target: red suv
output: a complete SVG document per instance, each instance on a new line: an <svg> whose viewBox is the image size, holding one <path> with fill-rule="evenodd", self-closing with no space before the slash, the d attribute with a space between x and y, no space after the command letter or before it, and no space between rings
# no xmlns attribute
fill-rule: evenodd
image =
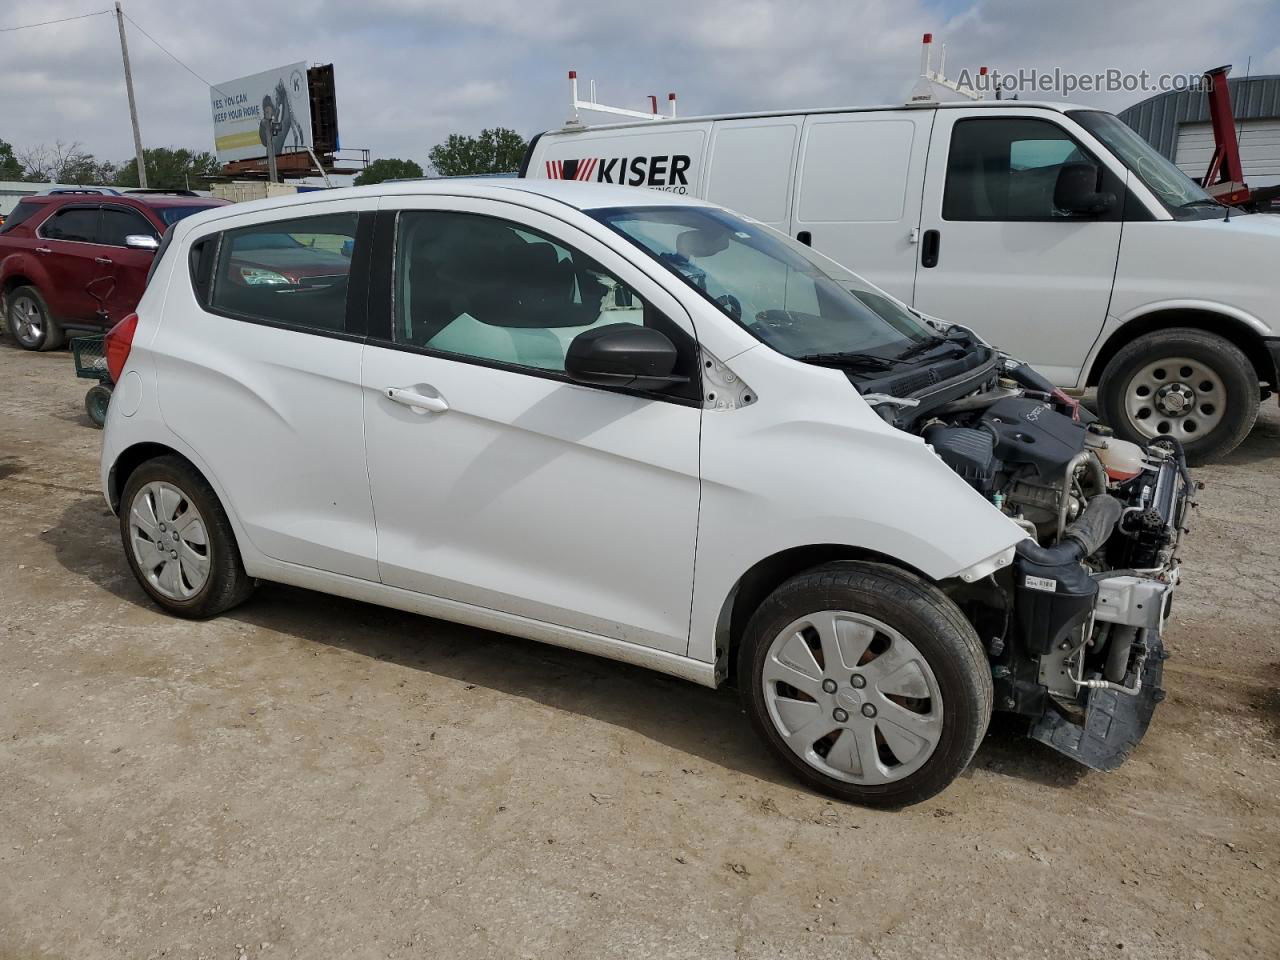
<svg viewBox="0 0 1280 960"><path fill-rule="evenodd" d="M105 188L98 191L84 190L56 192L23 198L0 228L0 301L10 334L26 350L51 350L61 345L65 331L73 329L102 330L132 312L141 297L160 239L167 227L185 216L227 203L186 192L146 191L119 192Z"/></svg>

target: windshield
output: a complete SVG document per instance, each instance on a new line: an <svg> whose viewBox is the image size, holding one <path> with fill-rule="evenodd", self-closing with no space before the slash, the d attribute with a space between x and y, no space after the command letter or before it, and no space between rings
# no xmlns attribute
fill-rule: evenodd
<svg viewBox="0 0 1280 960"><path fill-rule="evenodd" d="M218 206L218 204L210 204L206 205L195 205L167 206L155 208L166 225L171 225L186 217Z"/></svg>
<svg viewBox="0 0 1280 960"><path fill-rule="evenodd" d="M1200 217L1217 209L1217 216L1224 212L1221 206L1202 188L1115 115L1100 111L1071 111L1068 115L1105 144L1161 201L1175 217Z"/></svg>
<svg viewBox="0 0 1280 960"><path fill-rule="evenodd" d="M842 268L768 228L714 208L661 206L597 210L593 215L659 261L745 329L776 350L797 359L863 352L892 360L905 349L935 336L929 328L903 306Z"/></svg>

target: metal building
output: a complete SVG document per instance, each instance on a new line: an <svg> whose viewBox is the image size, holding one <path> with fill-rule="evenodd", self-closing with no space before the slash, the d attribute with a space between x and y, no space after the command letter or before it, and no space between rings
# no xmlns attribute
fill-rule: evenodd
<svg viewBox="0 0 1280 960"><path fill-rule="evenodd" d="M1119 117L1192 178L1204 177L1214 148L1206 93L1180 91L1157 94L1119 113ZM1280 75L1228 79L1233 109L1236 118L1244 175L1251 188L1280 184Z"/></svg>

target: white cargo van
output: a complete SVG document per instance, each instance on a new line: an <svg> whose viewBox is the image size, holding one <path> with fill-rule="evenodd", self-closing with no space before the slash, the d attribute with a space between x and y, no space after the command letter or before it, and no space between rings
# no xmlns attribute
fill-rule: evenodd
<svg viewBox="0 0 1280 960"><path fill-rule="evenodd" d="M1268 268L1280 249L1280 218L1266 214L1230 214L1113 114L1070 104L990 101L637 121L594 127L571 124L533 139L521 176L622 184L703 198L733 209L789 234L868 279L920 312L969 327L1010 354L1029 362L1060 387L1077 390L1096 385L1103 419L1131 441L1172 435L1182 442L1192 463L1221 457L1241 443L1255 422L1260 402L1277 389L1280 358L1280 283Z"/></svg>

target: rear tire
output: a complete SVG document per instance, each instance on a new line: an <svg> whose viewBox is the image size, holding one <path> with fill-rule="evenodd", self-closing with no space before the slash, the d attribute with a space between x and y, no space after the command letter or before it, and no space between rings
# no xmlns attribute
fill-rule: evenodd
<svg viewBox="0 0 1280 960"><path fill-rule="evenodd" d="M141 464L129 477L121 497L120 522L122 540L131 569L145 591L158 605L177 616L194 619L209 619L245 601L255 586L244 570L233 529L211 486L187 461L175 456L165 456Z"/></svg>
<svg viewBox="0 0 1280 960"><path fill-rule="evenodd" d="M808 786L843 800L875 807L898 807L923 801L947 787L968 765L984 735L992 713L993 693L989 664L975 631L958 609L937 587L906 571L872 562L843 562L824 565L790 579L766 599L747 624L738 660L738 682L753 726L775 756Z"/></svg>
<svg viewBox="0 0 1280 960"><path fill-rule="evenodd" d="M1248 435L1257 419L1261 394L1258 373L1239 347L1220 336L1191 328L1176 328L1148 333L1122 348L1105 367L1098 386L1098 404L1102 420L1124 439L1144 445L1164 434L1179 439L1191 464L1196 465L1217 461L1235 449Z"/></svg>
<svg viewBox="0 0 1280 960"><path fill-rule="evenodd" d="M28 285L17 288L6 297L6 323L9 333L19 345L25 349L35 351L47 351L59 348L64 340L64 333L61 327L53 318L43 298L36 288Z"/></svg>

